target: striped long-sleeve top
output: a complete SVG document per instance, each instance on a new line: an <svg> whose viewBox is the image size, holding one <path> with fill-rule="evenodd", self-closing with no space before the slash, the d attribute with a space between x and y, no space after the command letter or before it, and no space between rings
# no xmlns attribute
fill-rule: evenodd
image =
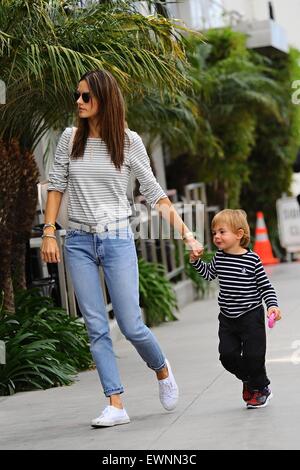
<svg viewBox="0 0 300 470"><path fill-rule="evenodd" d="M69 219L88 224L104 224L128 217L132 212L126 195L130 175L132 171L140 183L140 191L145 197L149 204L154 207L158 200L167 196L156 180L151 168L149 158L141 138L138 134L132 131L125 131L124 160L121 170L116 169L112 161L105 142L100 138L88 138L83 157L82 159L69 159L69 144L73 128L66 128L61 137L57 146L53 165L48 178L49 182L48 191L55 190L63 193L67 187L69 192L68 211Z"/></svg>
<svg viewBox="0 0 300 470"><path fill-rule="evenodd" d="M258 255L249 249L246 253L240 255L228 254L219 249L209 264L200 259L192 263L200 275L205 279L211 281L218 277L220 289L218 301L221 312L228 317L238 317L262 304L262 299L265 301L267 308L274 306L278 307L278 303L276 293L266 274Z"/></svg>

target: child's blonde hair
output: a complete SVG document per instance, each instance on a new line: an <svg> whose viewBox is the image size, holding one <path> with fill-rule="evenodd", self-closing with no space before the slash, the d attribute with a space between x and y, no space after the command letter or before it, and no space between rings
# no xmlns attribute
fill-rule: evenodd
<svg viewBox="0 0 300 470"><path fill-rule="evenodd" d="M241 228L244 232L243 236L240 241L240 246L247 248L250 242L250 229L247 220L247 215L245 211L240 209L232 210L234 209L226 209L217 213L214 217L211 224L212 229L213 231L216 225L224 223L229 226L232 232L236 233Z"/></svg>

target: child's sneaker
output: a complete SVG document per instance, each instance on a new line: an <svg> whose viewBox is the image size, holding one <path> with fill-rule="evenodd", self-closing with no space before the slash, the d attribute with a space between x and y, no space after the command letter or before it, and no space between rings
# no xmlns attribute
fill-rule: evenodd
<svg viewBox="0 0 300 470"><path fill-rule="evenodd" d="M159 397L162 405L166 410L171 411L176 407L178 400L179 393L177 385L175 380L169 363L167 359L165 361L168 369L169 375L166 379L158 380L159 386Z"/></svg>
<svg viewBox="0 0 300 470"><path fill-rule="evenodd" d="M247 408L261 408L267 406L268 402L273 396L271 390L268 386L261 390L254 390L253 393L252 397L247 403Z"/></svg>
<svg viewBox="0 0 300 470"><path fill-rule="evenodd" d="M250 401L252 397L253 393L249 388L248 383L249 382L243 382L243 390L242 392L243 400L246 402Z"/></svg>
<svg viewBox="0 0 300 470"><path fill-rule="evenodd" d="M129 423L130 421L129 417L125 409L120 409L111 405L106 407L103 411L100 416L92 420L91 425L93 427L105 427L112 426Z"/></svg>

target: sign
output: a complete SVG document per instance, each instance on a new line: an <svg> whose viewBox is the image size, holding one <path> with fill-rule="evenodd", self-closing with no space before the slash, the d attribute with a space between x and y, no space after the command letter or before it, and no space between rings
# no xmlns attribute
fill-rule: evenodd
<svg viewBox="0 0 300 470"><path fill-rule="evenodd" d="M289 253L300 251L300 208L296 198L292 197L284 197L277 200L276 204L279 234L280 242L281 246L285 248Z"/></svg>

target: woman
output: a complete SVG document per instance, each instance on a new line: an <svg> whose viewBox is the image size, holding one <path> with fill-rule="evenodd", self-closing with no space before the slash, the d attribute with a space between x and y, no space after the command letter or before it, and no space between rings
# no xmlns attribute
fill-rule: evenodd
<svg viewBox="0 0 300 470"><path fill-rule="evenodd" d="M68 152L72 129L68 128L64 131L57 147L54 164L49 176L49 181L42 249L42 257L45 262L60 262L59 252L54 233L56 220L63 192L68 184L69 196L68 214L69 222L64 248L67 269L70 273L77 300L88 330L91 350L105 395L109 398L110 403L98 418L92 420L92 426L97 427L124 424L130 421L121 401L123 390L109 333L109 324L99 280L99 264L103 267L106 282L117 322L123 334L132 343L148 366L155 371L158 380L160 401L165 409L174 410L178 400L178 389L170 366L153 334L142 322L139 304L138 272L136 252L133 236L129 223L130 208L125 191L132 170L141 184L141 191L151 205L161 211L163 215L180 233L194 255L198 256L202 251L202 247L195 239L175 210L153 175L145 148L138 134L125 129L125 114L123 98L114 76L104 70L96 70L87 73L80 79L75 96L78 112L78 126L74 139L70 159Z"/></svg>

